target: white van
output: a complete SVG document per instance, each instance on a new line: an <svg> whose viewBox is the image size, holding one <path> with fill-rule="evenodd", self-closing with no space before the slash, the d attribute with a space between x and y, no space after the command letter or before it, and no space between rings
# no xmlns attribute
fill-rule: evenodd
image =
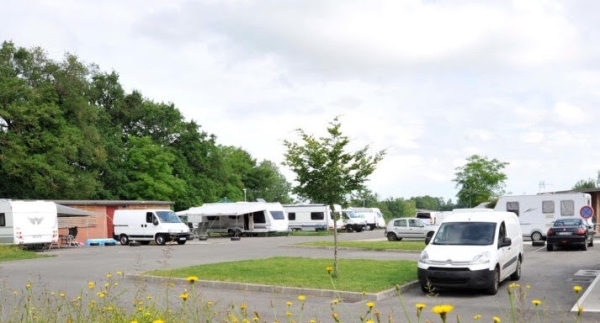
<svg viewBox="0 0 600 323"><path fill-rule="evenodd" d="M371 230L378 228L386 228L386 222L383 214L379 208L356 207L352 207L348 209L351 209L357 214L364 217L366 219L368 228Z"/></svg>
<svg viewBox="0 0 600 323"><path fill-rule="evenodd" d="M426 239L427 246L421 253L418 263L418 278L422 291L428 293L439 288L463 288L484 290L489 294L493 295L497 293L500 282L510 277L511 280L519 280L521 275L521 267L523 259L523 238L517 216L511 212L482 212L478 211L466 212L465 210L447 215L431 239Z"/></svg>
<svg viewBox="0 0 600 323"><path fill-rule="evenodd" d="M137 241L142 244L146 245L153 241L158 245L163 245L169 241L175 241L182 246L190 238L190 230L188 226L182 222L178 216L172 210L166 209L138 209L136 210L115 210L113 217L114 231L113 233L114 239L119 241L123 245L127 245L131 241Z"/></svg>

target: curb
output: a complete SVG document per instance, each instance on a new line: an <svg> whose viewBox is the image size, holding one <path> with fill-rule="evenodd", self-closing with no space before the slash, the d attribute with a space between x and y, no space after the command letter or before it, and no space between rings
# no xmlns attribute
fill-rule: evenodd
<svg viewBox="0 0 600 323"><path fill-rule="evenodd" d="M268 285L215 281L199 280L194 283L202 287L218 289L234 290L256 292L278 293L286 295L306 295L330 298L332 299L337 298L349 303L367 300L376 301L396 297L401 293L410 290L419 286L417 280L403 285L397 288L393 288L376 293L365 293L329 290ZM124 278L135 280L138 282L157 283L171 283L177 285L187 285L191 284L184 278L170 278L137 274L126 274Z"/></svg>

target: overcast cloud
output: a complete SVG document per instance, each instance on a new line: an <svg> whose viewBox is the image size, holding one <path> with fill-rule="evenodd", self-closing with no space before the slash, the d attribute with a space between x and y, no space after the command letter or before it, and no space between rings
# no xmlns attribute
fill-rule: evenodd
<svg viewBox="0 0 600 323"><path fill-rule="evenodd" d="M66 52L77 55L83 62L96 64L104 71L117 71L126 90L138 89L149 99L174 103L187 119L198 121L203 130L216 135L219 143L243 148L258 160L282 161L284 139L297 140L296 127L321 137L335 116L341 115L342 131L351 138L356 148L369 144L373 151L387 149L388 153L367 185L382 198L428 195L456 200L455 168L464 165L466 158L475 153L509 163L506 191L517 195L569 189L580 179L595 178L600 166L597 121L600 116L600 2L536 0L494 1L419 0L363 1L224 1L169 1L149 0L127 1L42 0L0 2L0 38L25 47L42 47L54 60L61 60ZM292 180L294 175L282 166L282 172Z"/></svg>

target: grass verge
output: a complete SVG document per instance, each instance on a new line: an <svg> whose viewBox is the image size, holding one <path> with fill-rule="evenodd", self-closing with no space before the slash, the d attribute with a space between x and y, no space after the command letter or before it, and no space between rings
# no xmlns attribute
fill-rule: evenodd
<svg viewBox="0 0 600 323"><path fill-rule="evenodd" d="M387 241L338 241L338 247L347 248L351 248L383 251L388 250L411 251L422 251L425 247L424 241L397 241L393 242ZM313 242L307 242L296 244L302 246L325 247L334 247L334 241L315 241Z"/></svg>
<svg viewBox="0 0 600 323"><path fill-rule="evenodd" d="M0 246L0 262L3 262L17 260L31 259L43 257L48 257L45 255L41 255L33 251L28 250L24 250L17 246Z"/></svg>
<svg viewBox="0 0 600 323"><path fill-rule="evenodd" d="M304 288L327 289L354 292L378 292L411 282L417 279L417 265L415 261L401 260L388 261L357 259L343 259L338 262L339 275L335 278L331 277L326 270L327 266L332 266L332 260L320 258L284 257L274 257L265 259L240 261L193 266L169 270L158 270L147 272L148 275L175 278L197 277L202 280L247 283Z"/></svg>

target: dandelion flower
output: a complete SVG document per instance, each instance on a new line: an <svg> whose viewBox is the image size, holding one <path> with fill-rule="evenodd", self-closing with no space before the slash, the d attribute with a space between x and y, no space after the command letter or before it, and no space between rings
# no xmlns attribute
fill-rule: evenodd
<svg viewBox="0 0 600 323"><path fill-rule="evenodd" d="M473 319L476 320L477 320L481 319L481 315L479 314L475 314L477 315L474 315Z"/></svg>
<svg viewBox="0 0 600 323"><path fill-rule="evenodd" d="M422 303L419 303L415 304L415 306L419 312L424 308L426 307L426 304Z"/></svg>
<svg viewBox="0 0 600 323"><path fill-rule="evenodd" d="M339 300L338 299L334 299L332 302L333 305L337 305L339 302Z"/></svg>
<svg viewBox="0 0 600 323"><path fill-rule="evenodd" d="M576 285L573 287L573 291L577 294L581 292L582 291L582 287L578 285Z"/></svg>
<svg viewBox="0 0 600 323"><path fill-rule="evenodd" d="M240 308L241 310L245 310L247 308L247 304L245 303L241 303Z"/></svg>
<svg viewBox="0 0 600 323"><path fill-rule="evenodd" d="M453 308L453 306L452 305L444 304L443 305L439 305L435 306L432 308L432 312L436 314L439 314L443 322L446 322L446 318L448 313L452 312Z"/></svg>
<svg viewBox="0 0 600 323"><path fill-rule="evenodd" d="M286 315L287 317L291 317L292 316L292 312L290 311L286 311Z"/></svg>
<svg viewBox="0 0 600 323"><path fill-rule="evenodd" d="M501 321L501 319L499 317L495 316L493 318L493 322L496 323L500 323Z"/></svg>
<svg viewBox="0 0 600 323"><path fill-rule="evenodd" d="M165 323L165 321L160 319L159 319L152 321L152 323Z"/></svg>
<svg viewBox="0 0 600 323"><path fill-rule="evenodd" d="M89 281L88 284L89 289L92 289L92 291L95 287L95 283L93 281Z"/></svg>
<svg viewBox="0 0 600 323"><path fill-rule="evenodd" d="M121 276L123 275L123 272L122 271L118 271L117 270L116 275Z"/></svg>
<svg viewBox="0 0 600 323"><path fill-rule="evenodd" d="M109 273L106 275L107 279L111 279L112 278L112 274L110 273Z"/></svg>
<svg viewBox="0 0 600 323"><path fill-rule="evenodd" d="M370 309L372 309L375 305L375 303L371 301L370 301L366 303L366 306Z"/></svg>
<svg viewBox="0 0 600 323"><path fill-rule="evenodd" d="M212 306L214 303L212 301L208 301L207 304L208 306Z"/></svg>
<svg viewBox="0 0 600 323"><path fill-rule="evenodd" d="M298 298L299 301L304 302L306 299L307 298L303 295L299 295Z"/></svg>
<svg viewBox="0 0 600 323"><path fill-rule="evenodd" d="M289 308L291 306L294 304L290 301L287 301L286 304Z"/></svg>
<svg viewBox="0 0 600 323"><path fill-rule="evenodd" d="M198 281L198 277L196 276L189 276L185 279L191 284L193 284Z"/></svg>
<svg viewBox="0 0 600 323"><path fill-rule="evenodd" d="M189 298L189 294L186 292L185 292L179 295L180 300L181 299L185 302Z"/></svg>
<svg viewBox="0 0 600 323"><path fill-rule="evenodd" d="M532 304L536 306L538 306L542 304L543 303L539 300L537 299L533 299L535 300L532 300Z"/></svg>
<svg viewBox="0 0 600 323"><path fill-rule="evenodd" d="M326 269L327 273L330 274L331 274L332 270L333 272L333 267L331 266L327 266Z"/></svg>

